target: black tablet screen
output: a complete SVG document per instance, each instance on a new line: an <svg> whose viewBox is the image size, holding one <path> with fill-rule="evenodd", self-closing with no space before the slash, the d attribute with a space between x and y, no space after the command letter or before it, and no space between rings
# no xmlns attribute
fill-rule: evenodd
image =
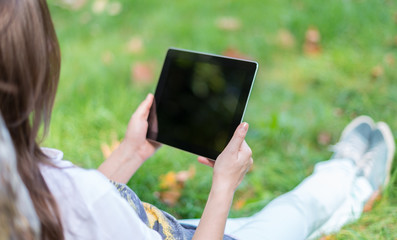
<svg viewBox="0 0 397 240"><path fill-rule="evenodd" d="M148 138L203 156L215 159L228 143L235 129L241 121L257 67L257 63L216 56L183 51L170 48L167 55L155 94L155 103L152 108L149 118L149 125Z"/></svg>

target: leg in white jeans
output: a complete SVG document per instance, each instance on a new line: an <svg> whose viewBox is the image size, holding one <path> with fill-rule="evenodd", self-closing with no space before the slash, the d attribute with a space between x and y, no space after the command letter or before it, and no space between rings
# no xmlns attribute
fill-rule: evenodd
<svg viewBox="0 0 397 240"><path fill-rule="evenodd" d="M226 226L225 233L240 239L274 239L278 240L287 239L307 239L311 234L315 237L322 233L327 233L338 230L343 225L358 218L362 211L365 202L374 191L364 177L357 177L356 173L357 169L353 162L347 159L335 159L329 161L317 163L315 168L314 173L308 177L299 185L293 190L275 199L259 212L251 217L244 218L228 219ZM198 224L198 220L182 220L181 222L192 224Z"/></svg>

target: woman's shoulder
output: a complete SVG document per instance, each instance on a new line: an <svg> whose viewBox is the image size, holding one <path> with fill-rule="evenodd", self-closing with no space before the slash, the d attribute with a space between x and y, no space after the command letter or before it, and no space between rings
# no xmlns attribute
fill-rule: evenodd
<svg viewBox="0 0 397 240"><path fill-rule="evenodd" d="M114 191L114 187L104 175L95 169L86 169L78 167L71 162L63 159L63 152L56 149L46 148L42 148L43 152L47 155L53 165L40 165L41 172L47 184L51 191L55 196L60 194L64 195L64 192L78 194L74 196L78 196L84 199L84 202L90 203L95 201L109 191Z"/></svg>

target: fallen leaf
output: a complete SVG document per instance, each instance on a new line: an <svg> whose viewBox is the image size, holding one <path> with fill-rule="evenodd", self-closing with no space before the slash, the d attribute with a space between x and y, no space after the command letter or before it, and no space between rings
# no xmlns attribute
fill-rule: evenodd
<svg viewBox="0 0 397 240"><path fill-rule="evenodd" d="M107 12L110 16L114 16L118 15L121 11L122 10L122 6L120 2L113 2L109 4L108 5Z"/></svg>
<svg viewBox="0 0 397 240"><path fill-rule="evenodd" d="M177 183L183 184L189 179L193 178L195 176L196 170L194 166L192 166L194 165L190 166L188 170L184 171L181 171L176 174L176 180L179 182Z"/></svg>
<svg viewBox="0 0 397 240"><path fill-rule="evenodd" d="M181 195L181 192L178 190L169 190L167 191L163 191L159 193L159 197L162 202L171 207L175 206L179 199Z"/></svg>
<svg viewBox="0 0 397 240"><path fill-rule="evenodd" d="M295 45L295 38L293 34L287 29L280 29L277 34L277 43L282 47L286 49L289 49L294 47Z"/></svg>
<svg viewBox="0 0 397 240"><path fill-rule="evenodd" d="M139 62L137 62L133 64L131 68L131 78L132 82L140 84L146 84L152 82L152 81L154 78L154 70L153 64L149 63Z"/></svg>
<svg viewBox="0 0 397 240"><path fill-rule="evenodd" d="M325 146L330 144L331 140L331 134L327 132L320 132L317 137L317 142L321 145Z"/></svg>
<svg viewBox="0 0 397 240"><path fill-rule="evenodd" d="M106 0L95 0L92 6L92 12L96 14L98 14L102 13L105 9L107 5L108 1Z"/></svg>
<svg viewBox="0 0 397 240"><path fill-rule="evenodd" d="M138 53L143 52L143 41L141 37L136 37L138 36L134 37L133 37L128 41L127 46L127 51L130 53Z"/></svg>
<svg viewBox="0 0 397 240"><path fill-rule="evenodd" d="M384 75L384 70L382 66L378 65L374 67L373 67L371 71L371 77L374 79L381 77Z"/></svg>
<svg viewBox="0 0 397 240"><path fill-rule="evenodd" d="M376 190L370 197L369 199L364 206L363 212L368 212L372 210L375 203L379 201L381 198L382 197L381 192L380 190Z"/></svg>
<svg viewBox="0 0 397 240"><path fill-rule="evenodd" d="M313 27L309 27L306 32L305 35L305 40L303 48L305 54L309 56L315 56L320 54L321 53L321 49L320 42L321 38L320 33L317 28Z"/></svg>
<svg viewBox="0 0 397 240"><path fill-rule="evenodd" d="M170 206L174 206L176 204L180 197L186 181L194 177L196 170L194 166L190 166L188 170L177 172L171 171L163 175L159 175L159 185L160 191L156 194L162 202Z"/></svg>
<svg viewBox="0 0 397 240"><path fill-rule="evenodd" d="M216 25L219 29L229 31L235 31L241 28L241 21L238 19L234 17L230 17L230 16L228 17L221 17L217 19L216 20Z"/></svg>
<svg viewBox="0 0 397 240"><path fill-rule="evenodd" d="M112 133L111 135L112 141L110 145L106 144L107 143L102 143L101 145L101 149L104 157L105 157L106 160L111 154L120 144L120 142L117 137L116 133Z"/></svg>
<svg viewBox="0 0 397 240"><path fill-rule="evenodd" d="M246 199L240 199L236 201L233 205L233 209L235 210L239 210L243 208L246 204Z"/></svg>
<svg viewBox="0 0 397 240"><path fill-rule="evenodd" d="M237 49L232 47L228 47L225 51L222 52L222 55L229 57L243 59L251 59L250 57L241 52Z"/></svg>
<svg viewBox="0 0 397 240"><path fill-rule="evenodd" d="M172 188L177 185L176 173L172 171L171 171L167 173L167 174L159 176L160 184L161 185L159 185L161 189L165 189Z"/></svg>

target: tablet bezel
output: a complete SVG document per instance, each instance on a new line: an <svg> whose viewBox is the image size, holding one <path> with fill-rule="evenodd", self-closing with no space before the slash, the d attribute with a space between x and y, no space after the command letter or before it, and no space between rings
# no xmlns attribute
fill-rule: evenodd
<svg viewBox="0 0 397 240"><path fill-rule="evenodd" d="M240 95L231 125L228 130L229 134L227 143L232 138L235 128L242 122L255 79L258 67L258 63L254 61L229 57L206 53L176 48L169 48L166 55L163 66L156 89L154 102L151 108L149 117L148 118L149 125L148 129L147 138L152 141L167 145L195 154L215 160L221 152L215 149L210 149L204 146L200 146L184 141L179 141L176 139L164 141L158 138L157 132L152 130L155 123L158 120L152 117L155 116L156 106L158 106L163 92L168 80L167 77L171 60L176 56L188 56L196 60L220 63L223 66L244 68L249 76L245 77L241 90Z"/></svg>

